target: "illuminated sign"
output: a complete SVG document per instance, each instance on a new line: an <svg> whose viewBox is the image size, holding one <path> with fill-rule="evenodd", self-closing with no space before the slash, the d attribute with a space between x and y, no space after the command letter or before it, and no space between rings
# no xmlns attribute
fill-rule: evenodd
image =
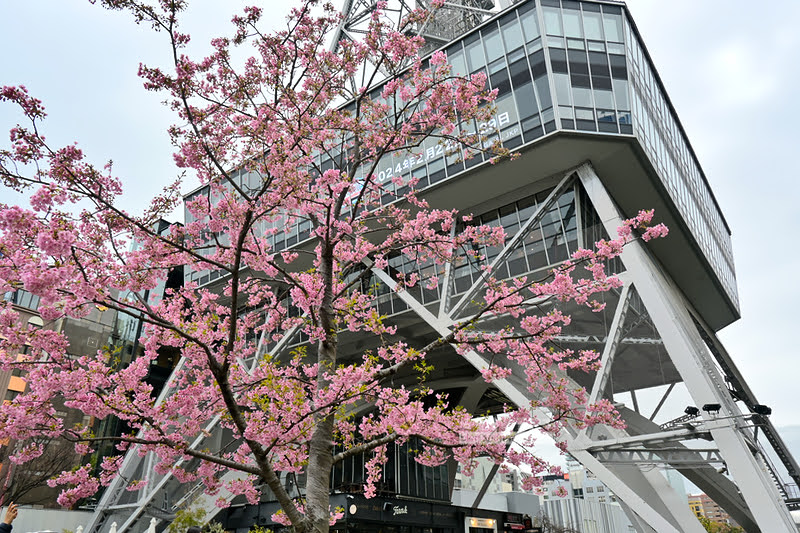
<svg viewBox="0 0 800 533"><path fill-rule="evenodd" d="M470 517L469 520L470 527L483 528L494 528L495 524L495 519L479 518Z"/></svg>

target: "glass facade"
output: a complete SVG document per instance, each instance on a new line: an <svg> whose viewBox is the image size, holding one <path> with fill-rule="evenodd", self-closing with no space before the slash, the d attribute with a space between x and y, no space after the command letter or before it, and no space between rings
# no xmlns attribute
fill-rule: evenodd
<svg viewBox="0 0 800 533"><path fill-rule="evenodd" d="M544 207L542 214L503 261L496 266L495 277L499 279L507 279L542 270L564 261L579 248L588 246L605 236L593 228L591 232L585 224L591 220L583 214L583 226L579 227L578 209L589 200L582 198L580 204L576 199L576 192L581 189L574 184L548 204L542 206L552 189L545 190L475 216L471 223L478 225L503 226L507 244L538 209ZM445 274L443 267L415 261L398 254L388 260L388 273L402 272L407 276L415 272L421 281L405 290L424 305L440 301ZM503 249L500 245L473 250L474 254L462 254L454 261L451 278L451 296L457 297L465 293L483 275L482 267L494 261ZM408 309L406 303L393 291L376 277L370 277L371 291L376 295L379 314L386 315L401 313ZM431 287L425 282L434 275L438 276L438 284ZM486 259L474 259L475 254ZM354 272L353 277L360 275Z"/></svg>
<svg viewBox="0 0 800 533"><path fill-rule="evenodd" d="M570 188L547 206L539 219L524 236L521 242L497 268L494 275L499 279L512 278L529 272L533 272L564 261L584 243L579 244L574 187ZM503 227L506 234L506 244L540 207L551 191L546 190L483 214L473 219L476 224ZM467 256L460 256L454 264L454 287L453 294L462 294L482 276L481 262L469 261ZM503 251L500 247L485 247L478 252L490 263Z"/></svg>
<svg viewBox="0 0 800 533"><path fill-rule="evenodd" d="M484 123L461 123L461 131L486 133L489 143L499 138L505 147L515 149L556 131L572 131L603 135L635 136L730 299L738 308L738 299L729 230L672 107L625 9L618 3L589 0L530 0L518 3L444 49L455 74L485 73L492 89L498 90L495 117ZM390 187L393 177L418 178L419 190L455 176L484 161L484 156L464 153L460 147L430 138L417 147L388 155L379 161L376 172L378 180ZM309 222L299 222L271 238L277 251L311 237ZM215 272L188 272L186 276L202 285L214 280ZM322 170L335 166L336 153L318 160ZM466 283L468 265L458 264L456 278ZM424 303L438 298L438 294L420 294ZM391 268L406 269L399 257ZM253 180L252 176L241 175L242 184ZM372 98L380 99L380 87L373 92ZM395 201L395 196L387 193L385 202ZM421 272L422 280L433 274Z"/></svg>
<svg viewBox="0 0 800 533"><path fill-rule="evenodd" d="M390 444L387 448L387 464L383 467L381 479L376 483L376 489L379 494L397 496L404 496L429 500L450 501L450 495L447 465L433 467L420 465L414 458L421 444L415 440L402 444ZM331 477L332 489L337 492L362 493L367 474L366 462L371 456L358 455L349 458L334 466Z"/></svg>
<svg viewBox="0 0 800 533"><path fill-rule="evenodd" d="M635 133L657 170L662 181L727 292L738 308L738 297L730 233L698 162L672 109L665 96L648 56L629 23L625 27L627 36L626 49L631 81L630 91L633 113Z"/></svg>
<svg viewBox="0 0 800 533"><path fill-rule="evenodd" d="M465 74L483 71L489 77L491 88L498 90L496 119L490 125L471 124L472 131L494 131L506 147L515 148L556 130L568 130L636 136L728 295L738 308L738 297L729 231L694 154L627 14L619 4L589 1L557 0L528 0L446 48L448 59L456 73ZM428 166L426 171L410 169L413 175L421 178L421 186L438 181L463 169L457 165L444 164L429 147L410 158ZM405 165L394 165L394 171L405 169Z"/></svg>

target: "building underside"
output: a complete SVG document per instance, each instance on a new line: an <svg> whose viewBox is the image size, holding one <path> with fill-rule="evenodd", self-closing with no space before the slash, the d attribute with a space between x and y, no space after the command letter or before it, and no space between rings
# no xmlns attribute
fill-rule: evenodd
<svg viewBox="0 0 800 533"><path fill-rule="evenodd" d="M618 496L640 531L701 531L699 523L656 467L673 467L717 501L747 531L789 531L787 505L795 505L783 481L793 462L767 417L751 412L758 403L713 332L667 274L650 249L638 242L629 245L614 266L624 283L621 289L603 295L607 308L598 314L585 309L568 309L573 319L557 341L575 350L592 349L601 354L602 365L597 374L570 374L574 385L586 387L593 399L608 398L616 403L628 429L616 430L599 426L586 431L575 429L565 436L570 452ZM531 201L520 201L485 212L485 217L506 215L508 236L505 248L494 255L492 270L500 277L544 274L546 268L530 269L547 257L558 257L578 246L615 231L623 217L592 165L587 163L562 174ZM485 287L476 268L470 268L469 283L456 275L457 265L448 268L438 290L393 292L394 279L389 272L374 269L373 281L386 287L379 305L397 327L396 337L417 348L442 335L470 312L469 303ZM119 531L144 531L152 517L163 520L165 527L176 511L190 505L213 509L213 500L202 493L201 486L187 486L151 470L150 458L127 457L124 479L159 479L143 491L128 493L121 476L105 494L95 531L104 531L115 521ZM530 399L524 376L515 375L490 387L477 372L488 364L477 352L460 356L449 346L430 355L435 368L428 382L434 389L446 392L473 413L495 412L505 404L527 405ZM373 340L359 335L342 335L340 353L363 353ZM213 437L196 441L199 447L222 446L230 437L215 429L215 420L208 421ZM720 404L719 411L685 415L682 400L696 406ZM775 464L764 447L777 448L785 464ZM487 330L502 328L508 321L497 319L480 325ZM301 339L270 348L273 355L290 349ZM660 395L656 404L637 398L655 393ZM677 407L670 396L678 396Z"/></svg>
<svg viewBox="0 0 800 533"><path fill-rule="evenodd" d="M800 506L796 492L800 469L715 333L740 316L728 229L627 10L617 2L520 1L447 46L448 57L473 71L475 41L493 87L499 89L497 133L506 145L520 151L520 158L495 165L481 161L426 157L421 167L411 169L430 204L477 215L482 223L503 225L508 235L503 249L484 250L496 278L541 277L575 250L615 233L622 220L642 209L656 209L657 220L670 227L670 237L649 243L633 242L611 266L623 282L622 288L600 296L607 306L600 312L566 307L573 320L556 341L575 350L592 349L600 354L601 368L594 374L568 374L575 387L586 387L592 400L607 398L614 401L627 426L623 431L602 426L565 431L569 452L615 493L638 532L703 532L701 524L659 470L672 467L711 497L749 533L787 533L796 531L788 510ZM434 272L398 259L384 271L370 266L380 313L397 327L396 338L416 348L447 333L471 312L471 302L486 289L481 269L464 258L444 268L437 288L395 291L395 271L418 270L422 281ZM106 491L87 532L106 533L115 522L119 533L141 533L155 517L162 531L179 510L192 507L214 508L215 497L204 495L200 485L186 485L153 471L153 459L131 450L118 477ZM477 352L460 355L447 345L429 355L435 368L428 383L477 415L495 412L504 405L526 406L531 399L523 376L516 371L507 379L488 386L478 372L488 364ZM342 333L339 353L361 354L375 341L367 336ZM207 427L212 437L197 437L195 447L216 448L231 440L211 419ZM303 340L288 334L279 344L262 347L278 358ZM125 492L126 480L149 478L145 490ZM497 318L480 324L487 332L501 328L512 319ZM456 470L450 465L450 488ZM502 35L499 51L491 49Z"/></svg>

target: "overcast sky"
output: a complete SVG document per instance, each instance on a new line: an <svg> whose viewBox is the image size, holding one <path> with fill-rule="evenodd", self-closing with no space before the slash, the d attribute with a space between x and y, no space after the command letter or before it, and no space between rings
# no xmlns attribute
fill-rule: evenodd
<svg viewBox="0 0 800 533"><path fill-rule="evenodd" d="M800 288L794 279L800 266L800 256L795 245L800 227L800 191L795 153L800 147L800 107L790 103L799 97L800 73L798 65L800 2L787 0L759 4L737 0L631 0L630 9L731 228L743 317L720 335L760 401L774 408L773 421L779 425L800 425L800 409L796 408L798 381L797 339L793 338ZM139 62L159 64L166 58L163 38L133 24L125 15L107 12L82 0L1 0L0 5L0 85L25 84L31 93L43 100L50 114L44 130L54 145L78 141L96 163L114 159L116 174L124 178L129 206L140 206L176 175L165 130L172 120L157 94L145 92L136 74ZM193 8L187 29L197 45L207 43L211 36L227 32L230 12L251 2L202 0ZM0 106L0 129L6 130L17 121L6 103ZM281 22L286 2L269 0L270 19ZM8 193L0 190L0 202L13 201Z"/></svg>
<svg viewBox="0 0 800 533"><path fill-rule="evenodd" d="M756 4L735 0L679 0L675 1L635 0L628 4L732 231L734 255L740 294L742 319L722 331L721 338L761 403L774 407L773 421L779 425L800 424L800 410L797 406L798 371L800 367L797 342L790 333L797 328L796 304L800 291L794 279L800 264L800 256L795 245L800 227L800 187L795 157L800 141L797 127L800 111L791 102L798 98L800 33L794 23L800 13L800 2L789 0Z"/></svg>

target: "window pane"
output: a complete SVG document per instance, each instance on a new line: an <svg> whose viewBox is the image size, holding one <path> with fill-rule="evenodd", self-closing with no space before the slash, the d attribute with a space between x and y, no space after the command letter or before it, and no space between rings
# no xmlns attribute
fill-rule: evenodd
<svg viewBox="0 0 800 533"><path fill-rule="evenodd" d="M583 12L583 25L587 39L599 40L603 40L601 17L600 13Z"/></svg>
<svg viewBox="0 0 800 533"><path fill-rule="evenodd" d="M513 117L516 123L516 113L513 96L508 93L505 97L499 98L495 101L496 108L497 124L498 127L504 127L508 125Z"/></svg>
<svg viewBox="0 0 800 533"><path fill-rule="evenodd" d="M594 51L605 52L606 47L604 43L602 42L589 41L588 44L588 48L590 51Z"/></svg>
<svg viewBox="0 0 800 533"><path fill-rule="evenodd" d="M503 96L509 93L511 89L509 77L506 69L504 68L497 73L490 76L490 84L493 89L498 89L498 96Z"/></svg>
<svg viewBox="0 0 800 533"><path fill-rule="evenodd" d="M534 90L532 85L529 81L520 85L515 85L515 89L514 93L517 103L520 118L526 118L535 114L538 112Z"/></svg>
<svg viewBox="0 0 800 533"><path fill-rule="evenodd" d="M540 33L538 26L538 22L535 10L531 10L526 13L520 14L520 18L523 30L526 38L526 42L530 42L539 37Z"/></svg>
<svg viewBox="0 0 800 533"><path fill-rule="evenodd" d="M585 43L586 42L581 39L567 39L567 47L570 49L585 50L586 46Z"/></svg>
<svg viewBox="0 0 800 533"><path fill-rule="evenodd" d="M591 89L587 88L573 86L573 93L574 101L576 106L593 107Z"/></svg>
<svg viewBox="0 0 800 533"><path fill-rule="evenodd" d="M560 13L560 10L556 8L544 7L543 10L545 25L547 34L550 35L563 36L563 32Z"/></svg>
<svg viewBox="0 0 800 533"><path fill-rule="evenodd" d="M482 67L486 64L481 43L479 39L476 39L468 44L465 43L465 49L467 57L469 70L472 72Z"/></svg>
<svg viewBox="0 0 800 533"><path fill-rule="evenodd" d="M564 74L554 74L553 77L556 94L556 100L559 105L571 105L572 101L571 99L570 82L568 75Z"/></svg>
<svg viewBox="0 0 800 533"><path fill-rule="evenodd" d="M608 43L608 49L609 53L613 53L621 55L625 53L624 45L611 43Z"/></svg>
<svg viewBox="0 0 800 533"><path fill-rule="evenodd" d="M487 56L487 61L491 62L497 59L503 55L503 47L499 31L496 27L492 30L486 33L484 29L483 38Z"/></svg>
<svg viewBox="0 0 800 533"><path fill-rule="evenodd" d="M608 64L608 58L606 54L601 52L589 52L589 62L592 75L599 76L610 77L610 72Z"/></svg>
<svg viewBox="0 0 800 533"><path fill-rule="evenodd" d="M556 48L550 48L549 52L551 63L551 67L554 73L567 73L567 60L566 51L562 49Z"/></svg>
<svg viewBox="0 0 800 533"><path fill-rule="evenodd" d="M621 16L612 14L604 13L603 16L603 25L606 36L606 40L616 42L623 42L622 31L622 23Z"/></svg>
<svg viewBox="0 0 800 533"><path fill-rule="evenodd" d="M533 77L536 79L546 76L547 72L545 64L545 58L543 50L538 50L530 55L530 61Z"/></svg>
<svg viewBox="0 0 800 533"><path fill-rule="evenodd" d="M563 14L564 22L564 29L567 37L582 38L583 34L579 11L565 9Z"/></svg>
<svg viewBox="0 0 800 533"><path fill-rule="evenodd" d="M627 82L623 80L613 80L614 91L617 103L617 108L621 110L630 110L630 106L628 97L627 86Z"/></svg>
<svg viewBox="0 0 800 533"><path fill-rule="evenodd" d="M465 61L464 54L459 44L457 48L455 47L447 52L448 62L452 67L451 74L458 76L463 76L468 74Z"/></svg>
<svg viewBox="0 0 800 533"><path fill-rule="evenodd" d="M544 110L552 106L552 100L548 81L547 77L541 77L537 79L536 78L535 83L536 89L540 100L542 109Z"/></svg>
<svg viewBox="0 0 800 533"><path fill-rule="evenodd" d="M601 108L614 108L614 100L612 92L609 90L595 89L594 94L595 99L596 103L596 107Z"/></svg>
<svg viewBox="0 0 800 533"><path fill-rule="evenodd" d="M519 22L516 17L516 14L512 12L507 19L501 19L500 25L504 41L506 46L506 50L511 51L515 50L523 45L523 40L522 31Z"/></svg>
<svg viewBox="0 0 800 533"><path fill-rule="evenodd" d="M526 60L523 58L514 62L509 65L512 83L515 87L519 87L531 81L531 75L528 69L528 65Z"/></svg>
<svg viewBox="0 0 800 533"><path fill-rule="evenodd" d="M628 76L627 77L627 72L626 61L624 56L614 54L610 54L609 57L611 68L611 74L612 78L617 79L626 80Z"/></svg>

